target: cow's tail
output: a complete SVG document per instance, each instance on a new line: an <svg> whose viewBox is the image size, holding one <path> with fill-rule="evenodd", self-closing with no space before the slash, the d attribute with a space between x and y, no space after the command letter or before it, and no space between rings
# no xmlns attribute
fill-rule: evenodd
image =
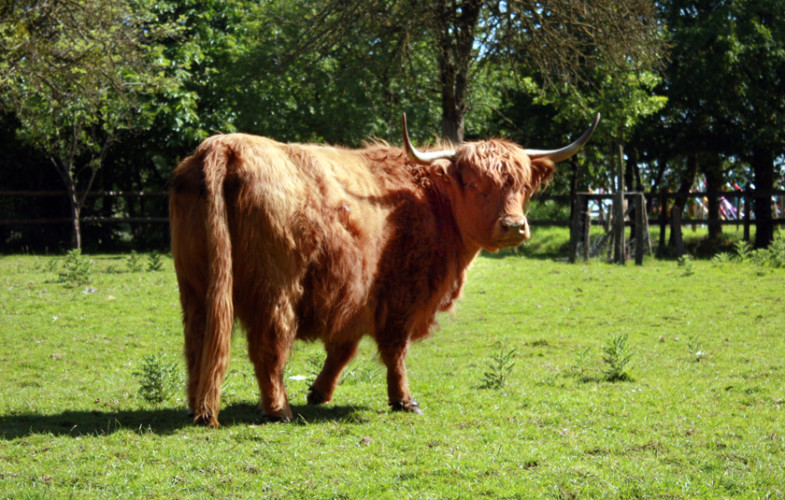
<svg viewBox="0 0 785 500"><path fill-rule="evenodd" d="M206 231L209 263L208 270L208 284L206 298L207 320L201 358L201 365L195 411L195 421L214 427L218 426L218 416L220 405L220 391L229 362L232 330L234 321L232 251L224 188L224 182L233 153L229 145L218 138L205 153L203 167L207 206L206 211Z"/></svg>

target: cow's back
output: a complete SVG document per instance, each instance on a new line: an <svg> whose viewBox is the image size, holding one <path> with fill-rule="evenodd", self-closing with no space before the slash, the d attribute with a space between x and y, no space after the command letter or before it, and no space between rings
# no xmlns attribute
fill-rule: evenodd
<svg viewBox="0 0 785 500"><path fill-rule="evenodd" d="M207 253L208 239L205 234L205 204L203 182L206 155L216 148L227 148L230 152L223 185L230 231L234 280L234 301L237 314L246 326L257 318L259 311L279 307L281 301L296 305L301 325L300 336L323 337L368 314L363 312L386 237L384 226L388 214L394 205L378 175L370 169L364 157L354 151L313 145L283 144L265 138L242 134L229 134L209 138L203 142L194 155L184 160L175 172L170 204L172 224L172 249L180 282L202 293L206 288Z"/></svg>

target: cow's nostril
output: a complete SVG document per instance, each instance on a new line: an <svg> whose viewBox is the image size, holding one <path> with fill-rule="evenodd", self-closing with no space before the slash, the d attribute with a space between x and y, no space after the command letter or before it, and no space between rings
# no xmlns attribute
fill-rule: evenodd
<svg viewBox="0 0 785 500"><path fill-rule="evenodd" d="M522 219L520 220L506 220L502 221L502 226L506 229L519 229L524 226L526 220Z"/></svg>

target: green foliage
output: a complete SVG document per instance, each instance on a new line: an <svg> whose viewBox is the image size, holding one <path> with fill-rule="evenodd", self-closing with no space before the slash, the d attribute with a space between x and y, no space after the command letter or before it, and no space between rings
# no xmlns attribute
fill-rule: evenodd
<svg viewBox="0 0 785 500"><path fill-rule="evenodd" d="M577 352L577 356L572 367L573 374L582 381L589 381L590 379L588 372L591 359L591 351L589 347L582 349Z"/></svg>
<svg viewBox="0 0 785 500"><path fill-rule="evenodd" d="M93 264L89 258L81 253L80 249L74 249L68 252L63 262L62 268L58 274L59 282L66 284L72 287L89 284L90 283Z"/></svg>
<svg viewBox="0 0 785 500"><path fill-rule="evenodd" d="M137 378L139 385L138 395L148 403L156 405L166 402L175 394L182 389L182 377L179 362L163 353L158 353L144 356L141 366L133 373Z"/></svg>
<svg viewBox="0 0 785 500"><path fill-rule="evenodd" d="M769 265L776 268L780 268L785 267L785 237L780 237L775 239L774 239L768 248L769 256Z"/></svg>
<svg viewBox="0 0 785 500"><path fill-rule="evenodd" d="M740 263L752 263L761 267L767 267L778 268L785 267L785 238L779 237L775 237L767 248L755 249L746 241L740 240L734 243L735 256L725 253L716 254L712 261L718 264L734 261Z"/></svg>
<svg viewBox="0 0 785 500"><path fill-rule="evenodd" d="M739 240L734 243L734 250L736 255L736 259L742 262L744 262L750 259L752 250L750 243L745 240Z"/></svg>
<svg viewBox="0 0 785 500"><path fill-rule="evenodd" d="M604 373L605 379L611 382L632 380L627 370L634 354L628 343L628 334L619 334L611 337L602 348L603 352L603 360L606 365Z"/></svg>
<svg viewBox="0 0 785 500"><path fill-rule="evenodd" d="M756 264L760 266L767 266L775 268L785 267L785 239L780 237L781 238L775 238L767 248L758 249L751 252L751 260Z"/></svg>
<svg viewBox="0 0 785 500"><path fill-rule="evenodd" d="M137 273L142 271L143 267L142 259L139 254L134 251L132 251L126 259L126 264L129 271L133 273Z"/></svg>
<svg viewBox="0 0 785 500"><path fill-rule="evenodd" d="M712 257L712 262L719 265L731 262L732 260L732 255L727 252L720 252Z"/></svg>
<svg viewBox="0 0 785 500"><path fill-rule="evenodd" d="M514 348L508 350L500 346L498 350L491 354L489 359L486 362L486 367L481 379L480 388L487 389L500 389L504 388L508 381L514 365L514 360L516 352Z"/></svg>
<svg viewBox="0 0 785 500"><path fill-rule="evenodd" d="M162 257L161 253L157 251L152 251L148 256L147 270L151 272L160 271L163 267Z"/></svg>
<svg viewBox="0 0 785 500"><path fill-rule="evenodd" d="M690 276L694 274L695 270L694 261L691 255L686 254L678 258L677 263L678 267L682 269L685 276Z"/></svg>
<svg viewBox="0 0 785 500"><path fill-rule="evenodd" d="M0 110L14 115L19 122L15 132L22 142L40 151L53 165L68 195L69 213L73 224L72 245L81 249L80 211L112 144L128 131L142 132L152 126L160 108L160 94L177 88L181 82L168 73L172 70L160 55L159 40L174 35L177 26L152 22L149 12L151 5L148 1L104 0L86 0L78 2L12 2L3 9L0 25Z"/></svg>

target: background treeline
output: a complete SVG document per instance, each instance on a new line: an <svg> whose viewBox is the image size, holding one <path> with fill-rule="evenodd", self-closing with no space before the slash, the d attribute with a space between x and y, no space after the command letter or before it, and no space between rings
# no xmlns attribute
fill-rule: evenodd
<svg viewBox="0 0 785 500"><path fill-rule="evenodd" d="M153 192L165 190L171 169L207 135L241 130L285 141L313 141L358 146L371 137L399 142L401 112L408 112L414 140L420 145L443 137L455 142L499 135L536 148L560 146L585 128L596 110L603 113L603 124L584 155L555 178L548 194L569 193L571 180L580 190L612 187L613 156L624 146L628 187L648 191L689 190L700 177L707 192L719 191L730 183L765 192L782 187L785 146L785 21L780 0L567 0L539 1L373 0L364 2L297 0L242 1L238 0L3 0L0 15L0 192L55 191L62 195L38 197L0 195L0 220L64 218L71 224L25 225L0 224L0 246L4 251L55 250L83 245L89 249L164 247L167 243L165 224L80 224L81 215L134 218L166 217L166 199L152 196L104 196L108 191ZM765 246L774 236L769 199L763 197L754 205L756 246ZM709 217L719 217L719 200L709 197ZM710 238L719 238L720 225L712 226Z"/></svg>

